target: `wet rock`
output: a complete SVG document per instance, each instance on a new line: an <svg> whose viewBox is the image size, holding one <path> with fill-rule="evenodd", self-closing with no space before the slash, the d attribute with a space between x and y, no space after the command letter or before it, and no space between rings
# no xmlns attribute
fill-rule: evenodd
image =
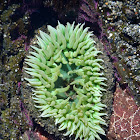
<svg viewBox="0 0 140 140"><path fill-rule="evenodd" d="M136 140L140 139L140 133L139 135L140 129L140 107L137 106L133 98L130 94L130 93L129 89L122 90L118 85L114 94L113 112L112 117L111 115L111 120L108 133L107 136L109 140L118 140L127 139Z"/></svg>
<svg viewBox="0 0 140 140"><path fill-rule="evenodd" d="M20 102L21 102L18 97L19 96L15 96L15 97L11 99L11 101L10 108L8 108L2 111L1 113L0 126L1 124L0 130L2 139L19 139L19 138L22 133L30 128L30 130L32 126L29 125L28 122L27 116L24 109L24 111L22 111L21 105L20 107Z"/></svg>
<svg viewBox="0 0 140 140"><path fill-rule="evenodd" d="M17 9L21 8L19 4L9 4L7 0L2 0L0 3L0 103L0 132L1 130L0 138L5 139L19 139L19 138L22 134L22 133L30 128L31 130L31 126L28 123L27 116L23 113L26 113L22 109L20 105L21 92L20 89L20 84L22 72L23 61L25 56L25 52L24 47L27 40L27 35L29 27L29 24L28 19L29 15L27 13L23 15L19 12L21 15L20 17L12 18L16 15L15 13Z"/></svg>
<svg viewBox="0 0 140 140"><path fill-rule="evenodd" d="M128 1L124 0L122 1L102 0L99 3L99 8L102 16L103 22L103 27L106 34L108 45L109 43L111 47L107 47L107 51L114 65L114 67L116 71L115 75L120 84L126 85L127 84L130 88L132 90L131 94L135 97L136 102L140 105L140 91L139 86L140 88L140 82L138 78L140 74L140 48L140 28L139 24L140 16L140 10L138 10L140 6L140 2L132 0ZM116 60L113 59L115 56Z"/></svg>
<svg viewBox="0 0 140 140"><path fill-rule="evenodd" d="M140 25L135 24L131 24L126 27L124 27L122 33L126 34L126 35L131 37L133 40L134 41L136 42L134 43L140 43Z"/></svg>

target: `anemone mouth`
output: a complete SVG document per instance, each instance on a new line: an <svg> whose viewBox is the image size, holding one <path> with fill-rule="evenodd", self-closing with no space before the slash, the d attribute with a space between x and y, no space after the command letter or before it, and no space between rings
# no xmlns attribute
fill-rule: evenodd
<svg viewBox="0 0 140 140"><path fill-rule="evenodd" d="M75 139L79 138L82 139L100 139L98 133L105 135L104 130L100 126L100 124L106 125L105 121L100 117L107 114L99 112L105 107L101 102L102 91L106 91L101 87L106 85L104 82L106 79L100 71L103 67L99 64L104 61L96 57L101 53L101 52L96 49L94 40L92 38L92 32L88 32L88 28L83 29L84 24L78 24L74 29L74 22L72 25L67 23L66 27L58 22L56 29L50 26L48 28L50 35L40 31L40 37L37 36L38 42L37 41L38 47L30 46L35 50L30 52L30 57L28 55L25 63L30 67L24 68L29 75L31 75L31 78L25 78L31 86L35 88L34 92L33 97L35 103L35 107L39 108L42 112L40 116L43 117L55 117L55 124L60 124L59 129L60 131L66 129L67 129L65 136L69 135L70 136L74 134L76 135Z"/></svg>
<svg viewBox="0 0 140 140"><path fill-rule="evenodd" d="M59 94L59 93L56 95L57 99L65 99L69 98L69 102L75 102L77 97L77 94L74 88L75 83L74 85L72 84L76 79L80 79L78 80L82 79L82 77L75 73L74 72L75 70L80 69L81 66L76 66L75 64L71 64L71 66L68 61L68 59L65 60L68 62L67 64L62 64L62 66L60 70L60 73L61 77L60 77L55 81L55 85L54 89L61 88L65 88L69 86L69 89L64 92L63 92ZM76 85L76 88L81 88L82 90L82 86L80 85ZM74 73L71 73L72 72Z"/></svg>

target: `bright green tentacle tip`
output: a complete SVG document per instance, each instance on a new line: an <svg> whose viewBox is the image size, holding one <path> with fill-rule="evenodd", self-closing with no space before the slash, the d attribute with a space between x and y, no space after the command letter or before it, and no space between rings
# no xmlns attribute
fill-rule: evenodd
<svg viewBox="0 0 140 140"><path fill-rule="evenodd" d="M103 68L100 63L104 61L96 57L101 53L95 47L95 42L92 37L93 33L88 31L89 27L83 28L84 24L79 24L75 26L73 22L72 26L69 22L66 26L65 26L58 22L57 28L53 28L52 26L48 25L49 34L40 31L40 36L37 36L38 42L37 40L38 47L32 46L33 51L31 51L25 62L29 68L25 68L26 72L30 75L30 78L25 78L34 89L33 99L36 105L35 105L42 113L39 117L53 117L55 120L55 125L59 124L59 130L61 131L65 129L68 131L63 135L68 136L75 135L75 140L79 138L81 139L88 140L101 139L98 134L106 135L104 131L101 127L101 125L106 125L105 120L102 119L102 116L107 114L99 112L107 106L101 103L102 92L106 90L102 87L107 85L104 82L106 79L101 71Z"/></svg>

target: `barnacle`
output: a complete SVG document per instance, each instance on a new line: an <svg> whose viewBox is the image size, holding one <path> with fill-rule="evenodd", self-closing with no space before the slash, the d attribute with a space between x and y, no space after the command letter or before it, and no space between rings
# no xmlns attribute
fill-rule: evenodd
<svg viewBox="0 0 140 140"><path fill-rule="evenodd" d="M55 121L55 124L59 124L59 130L61 131L65 129L67 130L64 136L75 134L75 140L79 138L87 140L94 140L95 138L100 139L98 133L105 135L104 131L100 125L106 125L105 121L101 117L107 114L99 112L104 109L105 105L101 103L102 92L106 90L102 87L107 85L104 82L106 79L101 71L103 68L100 64L104 60L96 58L101 52L95 48L95 42L92 38L92 32L88 32L89 27L83 28L84 24L79 24L75 26L73 22L73 24L67 23L66 27L58 22L56 29L49 25L48 26L49 35L41 31L40 32L40 37L37 36L38 42L37 40L38 47L31 46L34 51L29 51L30 54L24 62L29 66L24 68L26 72L32 77L28 78L25 78L34 89L33 92L33 99L35 103L35 107L39 108L42 113L41 113L40 117L54 117Z"/></svg>

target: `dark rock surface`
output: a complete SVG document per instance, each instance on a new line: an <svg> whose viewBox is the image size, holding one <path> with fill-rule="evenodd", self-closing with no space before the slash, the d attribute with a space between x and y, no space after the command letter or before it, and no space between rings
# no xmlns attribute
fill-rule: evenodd
<svg viewBox="0 0 140 140"><path fill-rule="evenodd" d="M22 71L24 59L28 53L30 39L36 34L35 30L43 26L43 31L46 27L46 23L56 27L58 18L62 24L63 23L76 21L76 23L85 22L85 25L90 27L90 28L98 38L94 38L97 43L97 47L104 53L100 57L105 61L104 66L104 72L108 80L107 83L107 91L109 92L104 93L103 102L108 106L106 110L108 114L105 119L109 125L111 112L116 110L111 107L113 106L118 108L124 105L120 106L115 102L116 96L123 99L119 102L124 101L128 98L132 100L135 110L136 104L140 106L140 9L140 2L137 0L98 0L81 0L71 1L73 2L61 0L62 1L52 0L35 0L31 1L25 0L0 0L0 132L0 139L32 139L37 140L42 137L51 140L65 137L57 129L54 125L53 119L42 119L38 117L40 115L37 109L33 106L34 104L31 97L32 93L30 87L26 86L25 80L23 83L23 71ZM116 125L120 125L125 123L125 119L118 123L113 123L112 116L108 137L119 140L123 139L127 137L124 133L120 134L121 129L119 127L114 134L114 129L116 129ZM128 108L129 102L124 109L126 115L129 111ZM120 86L115 93L116 80ZM113 95L115 91L114 106L112 101ZM135 116L131 113L129 117L133 116L137 118L137 112ZM121 109L117 114L123 113ZM130 131L130 127L126 127L128 131ZM139 135L133 139L139 139ZM130 92L125 92L127 88ZM102 137L102 139L107 139L106 137ZM105 128L107 133L108 128Z"/></svg>

